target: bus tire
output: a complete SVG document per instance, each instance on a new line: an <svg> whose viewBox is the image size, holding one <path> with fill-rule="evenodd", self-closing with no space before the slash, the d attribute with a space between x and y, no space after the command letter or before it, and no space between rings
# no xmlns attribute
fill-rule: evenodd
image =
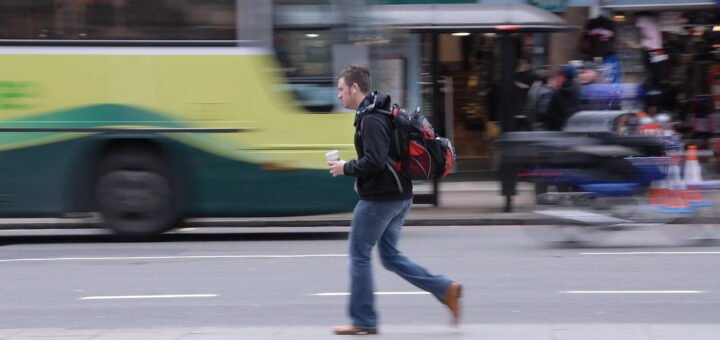
<svg viewBox="0 0 720 340"><path fill-rule="evenodd" d="M171 175L167 165L163 162L160 153L136 149L114 151L103 157L99 165L93 188L94 201L102 217L104 226L120 236L135 239L145 239L155 236L178 226L182 220L181 197L178 185Z"/></svg>

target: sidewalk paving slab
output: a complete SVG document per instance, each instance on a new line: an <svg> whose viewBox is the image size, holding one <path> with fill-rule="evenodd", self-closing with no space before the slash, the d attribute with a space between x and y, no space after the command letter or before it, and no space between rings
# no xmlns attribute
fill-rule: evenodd
<svg viewBox="0 0 720 340"><path fill-rule="evenodd" d="M464 324L457 328L444 325L385 325L380 328L380 334L367 337L369 339L393 339L422 340L426 339L489 340L715 340L720 339L720 325L710 324L635 324L584 323L483 324ZM135 329L50 329L0 330L0 339L9 340L32 339L37 340L60 339L86 339L101 340L128 339L177 340L287 340L310 339L314 340L339 339L339 336L333 335L330 326L316 326L218 327L178 327Z"/></svg>

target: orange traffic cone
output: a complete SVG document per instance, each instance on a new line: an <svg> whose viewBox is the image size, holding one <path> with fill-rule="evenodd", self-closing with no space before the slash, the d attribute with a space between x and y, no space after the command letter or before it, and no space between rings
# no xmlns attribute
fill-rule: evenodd
<svg viewBox="0 0 720 340"><path fill-rule="evenodd" d="M667 164L663 162L663 164L658 166L663 166L662 170L665 175L662 179L652 180L648 193L648 197L647 204L656 207L665 205L670 194L668 187L668 177L669 161ZM669 159L668 157L664 157L665 159Z"/></svg>
<svg viewBox="0 0 720 340"><path fill-rule="evenodd" d="M705 200L700 190L703 182L700 165L697 156L697 147L693 145L688 146L684 169L684 181L686 188L684 195L685 200L692 206L697 207L702 207L711 206L712 204Z"/></svg>
<svg viewBox="0 0 720 340"><path fill-rule="evenodd" d="M667 179L668 185L668 194L662 212L671 213L690 213L694 211L684 197L686 191L686 187L681 177L680 170L680 157L676 155L672 155L671 164L668 169L668 174Z"/></svg>
<svg viewBox="0 0 720 340"><path fill-rule="evenodd" d="M699 183L703 181L701 173L701 168L697 156L697 146L693 145L688 146L684 169L684 179L686 184L693 183Z"/></svg>
<svg viewBox="0 0 720 340"><path fill-rule="evenodd" d="M667 187L667 180L663 179L661 180L657 180L652 182L649 190L648 197L648 204L654 206L665 206L670 193Z"/></svg>

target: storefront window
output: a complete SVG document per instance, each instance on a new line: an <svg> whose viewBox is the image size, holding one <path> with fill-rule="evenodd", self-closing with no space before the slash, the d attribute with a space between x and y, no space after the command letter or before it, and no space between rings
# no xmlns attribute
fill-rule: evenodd
<svg viewBox="0 0 720 340"><path fill-rule="evenodd" d="M433 127L444 127L446 131L439 131L453 139L457 154L459 171L472 170L490 170L492 166L493 142L500 134L502 116L506 114L518 115L525 100L519 87L508 110L513 112L500 112L500 99L502 62L506 59L499 43L499 35L494 33L478 33L464 34L438 33L437 65L433 68L432 61L432 34L423 34L423 112L433 117ZM533 34L515 34L512 38L516 48L515 85L522 83L529 87L534 62L541 63L545 57L545 50L537 48ZM433 69L437 73L438 85L433 85L432 78ZM440 87L438 97L433 97L433 86Z"/></svg>
<svg viewBox="0 0 720 340"><path fill-rule="evenodd" d="M438 50L436 70L440 89L438 98L433 97L432 66L432 34L423 34L423 70L422 74L423 112L433 118L433 124L436 128L445 127L445 131L439 131L453 138L459 160L458 166L464 169L489 169L492 145L491 139L495 137L497 124L492 121L497 120L495 116L497 90L494 86L494 79L499 79L495 65L497 61L494 45L495 38L494 34L475 33L468 35L454 35L447 33L437 35ZM433 101L437 102L434 107L440 112L433 112Z"/></svg>

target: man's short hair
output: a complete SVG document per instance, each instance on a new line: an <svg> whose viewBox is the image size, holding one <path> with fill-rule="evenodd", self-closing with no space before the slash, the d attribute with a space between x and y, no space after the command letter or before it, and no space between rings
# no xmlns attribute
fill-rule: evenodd
<svg viewBox="0 0 720 340"><path fill-rule="evenodd" d="M365 66L357 65L349 65L338 75L336 80L343 79L346 85L350 87L354 84L358 84L359 89L363 93L369 93L371 88L371 79L369 70Z"/></svg>

